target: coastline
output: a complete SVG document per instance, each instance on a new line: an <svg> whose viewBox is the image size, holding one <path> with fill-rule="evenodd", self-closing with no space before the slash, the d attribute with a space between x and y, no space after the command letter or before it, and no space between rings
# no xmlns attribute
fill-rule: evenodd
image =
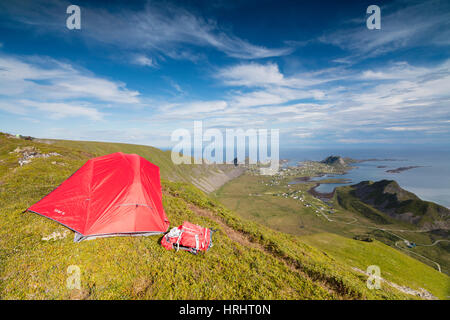
<svg viewBox="0 0 450 320"><path fill-rule="evenodd" d="M313 196L320 199L328 200L332 198L334 198L333 197L335 193L335 187L332 192L328 193L322 193L315 190L319 185L320 187L320 183L316 183L314 186L309 189L308 190L307 192Z"/></svg>

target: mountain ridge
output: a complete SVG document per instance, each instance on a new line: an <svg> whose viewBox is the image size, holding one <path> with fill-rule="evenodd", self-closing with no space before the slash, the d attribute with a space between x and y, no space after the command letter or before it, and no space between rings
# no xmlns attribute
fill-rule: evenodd
<svg viewBox="0 0 450 320"><path fill-rule="evenodd" d="M376 182L370 181L364 181L350 186L351 189L350 194L359 199L366 204L370 205L382 212L395 219L404 221L421 227L425 230L437 230L442 229L446 230L450 229L450 210L447 208L438 204L420 199L417 195L404 189L394 180L381 180ZM346 202L340 201L341 205Z"/></svg>

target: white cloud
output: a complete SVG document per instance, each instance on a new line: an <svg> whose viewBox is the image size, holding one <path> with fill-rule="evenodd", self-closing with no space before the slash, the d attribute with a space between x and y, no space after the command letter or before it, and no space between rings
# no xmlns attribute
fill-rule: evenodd
<svg viewBox="0 0 450 320"><path fill-rule="evenodd" d="M151 57L147 57L146 55L140 54L142 55L137 55L133 57L132 63L144 66L151 67L156 67L156 63L155 62Z"/></svg>
<svg viewBox="0 0 450 320"><path fill-rule="evenodd" d="M444 45L446 46L450 44L450 13L448 3L441 1L432 0L417 3L406 7L402 2L395 4L381 7L381 30L368 30L365 26L365 21L356 20L352 22L356 25L351 28L344 28L340 30L328 33L320 37L320 41L332 44L351 51L355 56L359 56L363 58L375 56L403 48L417 46Z"/></svg>
<svg viewBox="0 0 450 320"><path fill-rule="evenodd" d="M0 55L0 109L11 113L29 116L32 114L37 117L48 117L54 119L58 119L74 117L81 117L93 120L102 120L105 113L99 112L99 107L108 108L119 105L132 105L140 103L139 92L127 89L124 83L110 80L97 76L88 71L73 66L47 57L30 56L20 56Z"/></svg>
<svg viewBox="0 0 450 320"><path fill-rule="evenodd" d="M39 114L39 118L43 113L49 118L56 120L66 118L74 118L78 117L87 118L91 120L103 120L103 114L94 108L92 107L80 105L74 103L52 102L41 102L26 100L16 100L10 103L0 102L0 110L15 114L29 116L33 114ZM26 117L29 119L34 119L30 117ZM39 119L33 118L37 120Z"/></svg>
<svg viewBox="0 0 450 320"><path fill-rule="evenodd" d="M375 143L380 144L391 144L396 142L390 139L354 139L348 138L350 139L338 139L337 141L341 143L348 144L371 144Z"/></svg>
<svg viewBox="0 0 450 320"><path fill-rule="evenodd" d="M28 117L21 117L20 120L23 121L27 121L33 123L40 123L40 120L34 118ZM1 109L1 105L0 107Z"/></svg>
<svg viewBox="0 0 450 320"><path fill-rule="evenodd" d="M391 65L385 66L383 68L376 70L367 70L363 71L360 78L363 80L409 80L413 81L420 77L433 72L434 69L441 69L448 66L449 62L445 62L443 65L435 67L436 68L430 67L426 68L422 67L413 66L406 62L396 62Z"/></svg>
<svg viewBox="0 0 450 320"><path fill-rule="evenodd" d="M404 141L404 134L414 134L418 132L429 134L448 134L450 130L447 120L450 116L450 94L447 88L450 81L450 61L433 66L414 66L404 62L392 63L382 67L359 71L337 72L342 75L342 80L335 84L328 81L328 72L319 71L308 75L308 85L299 84L293 81L297 78L284 76L275 64L260 65L252 63L224 69L219 79L227 85L239 85L252 90L245 92L233 90L229 93L227 110L207 113L209 123L231 119L234 126L245 126L247 121L252 121L247 125L270 126L280 126L293 137L298 138L319 139L330 133L335 134L335 141L342 143L379 143ZM312 99L314 103L297 103L299 99ZM360 134L372 136L369 138L359 138ZM391 138L386 138L390 131Z"/></svg>
<svg viewBox="0 0 450 320"><path fill-rule="evenodd" d="M75 104L63 103L52 102L52 103L43 102L27 101L20 101L24 107L25 106L38 109L39 111L46 112L53 119L60 119L70 117L85 117L92 120L101 120L103 116L99 111L91 107L88 107Z"/></svg>
<svg viewBox="0 0 450 320"><path fill-rule="evenodd" d="M326 72L325 75L318 73L311 73L288 77L284 76L279 69L278 65L274 63L261 64L255 63L247 63L227 67L220 69L214 76L225 85L251 88L252 91L245 90L233 91L229 100L231 107L251 107L282 104L297 99L312 99L321 100L325 98L325 91L314 87L332 80Z"/></svg>
<svg viewBox="0 0 450 320"><path fill-rule="evenodd" d="M219 71L217 77L222 80L225 84L235 86L260 86L272 84L282 85L284 81L284 76L280 72L277 64L272 63L264 64L251 63L249 64L242 64L230 67L227 67Z"/></svg>
<svg viewBox="0 0 450 320"><path fill-rule="evenodd" d="M292 134L293 136L301 138L308 138L313 136L313 133L311 132L303 132L301 133L296 133Z"/></svg>
<svg viewBox="0 0 450 320"><path fill-rule="evenodd" d="M83 7L83 22L85 31L81 35L102 44L116 45L127 50L145 50L160 53L173 58L191 59L194 54L185 49L189 45L193 46L210 47L222 52L231 57L242 59L254 59L281 56L289 54L294 50L290 47L274 48L274 49L252 44L222 29L215 20L197 16L185 9L179 8L167 3L160 4L148 1L144 8L137 10L118 10L112 5L107 8L99 8ZM65 12L64 4L50 1L39 2L41 3L24 6L24 4L11 2L3 5L3 10L9 13L9 17L15 17L22 24L38 25L41 32L45 26L49 30L55 32L66 32L57 21L61 21L61 12Z"/></svg>
<svg viewBox="0 0 450 320"><path fill-rule="evenodd" d="M48 98L55 99L70 99L87 98L99 100L104 102L119 103L139 103L139 92L128 90L124 83L111 81L94 75L87 71L77 70L72 66L49 58L31 57L24 57L20 58L10 56L0 55L0 94L7 96L15 96L20 94L23 97L38 99L40 100Z"/></svg>
<svg viewBox="0 0 450 320"><path fill-rule="evenodd" d="M139 92L127 90L125 84L120 82L115 82L97 77L80 75L74 75L74 77L57 80L53 83L54 94L50 94L49 96L57 98L88 98L97 99L106 102L131 104L135 103L139 103Z"/></svg>
<svg viewBox="0 0 450 320"><path fill-rule="evenodd" d="M220 29L216 22L210 19L206 20L193 14L186 10L167 5L161 6L148 3L145 10L124 12L118 15L102 10L96 10L88 13L96 22L96 29L87 35L98 41L161 52L175 57L179 55L181 45L205 46L212 47L232 57L243 59L250 59L280 56L291 53L292 49L288 48L270 49L262 46L254 45L234 35L227 33ZM116 22L111 25L111 21Z"/></svg>
<svg viewBox="0 0 450 320"><path fill-rule="evenodd" d="M176 91L181 94L184 94L185 92L181 87L179 84L172 80L169 80L170 85L174 88L175 88Z"/></svg>
<svg viewBox="0 0 450 320"><path fill-rule="evenodd" d="M168 117L170 118L182 116L185 117L193 117L191 118L199 117L203 114L211 114L224 111L227 108L228 104L226 101L218 100L216 101L195 101L182 103L178 103L166 105L165 104L159 107L162 117Z"/></svg>
<svg viewBox="0 0 450 320"><path fill-rule="evenodd" d="M385 130L392 131L400 131L398 132L405 131L424 131L428 130L433 129L433 127L427 126L412 126L406 127L396 126L394 127L388 127L384 128Z"/></svg>
<svg viewBox="0 0 450 320"><path fill-rule="evenodd" d="M276 93L272 93L267 91L255 91L249 93L237 95L233 97L232 104L238 107L247 107L267 105L274 105L283 103L289 100Z"/></svg>
<svg viewBox="0 0 450 320"><path fill-rule="evenodd" d="M335 68L332 70L324 70L317 72L304 73L289 77L285 77L280 71L278 65L274 63L258 64L260 63L241 63L241 64L225 67L219 70L215 76L226 85L233 86L258 87L272 87L276 86L281 87L286 87L298 89L310 87L316 85L325 83L343 77L339 75L338 76L339 70ZM329 76L334 73L334 77Z"/></svg>
<svg viewBox="0 0 450 320"><path fill-rule="evenodd" d="M342 70L335 72L336 77L343 76L337 83L329 82L329 71L321 70L309 73L303 83L297 82L298 77L287 77L281 72L276 64L241 64L220 70L218 79L226 85L240 86L239 91L232 87L225 100L182 103L160 107L159 120L203 120L209 125L237 127L277 127L292 137L317 141L321 139L343 143L383 143L389 139L393 142L403 141L405 134L415 134L420 131L426 134L449 134L450 128L445 119L450 118L448 83L450 83L450 63L446 62L433 66L414 66L404 62L400 62L360 71ZM308 99L312 102L302 102ZM361 135L371 137L367 139Z"/></svg>

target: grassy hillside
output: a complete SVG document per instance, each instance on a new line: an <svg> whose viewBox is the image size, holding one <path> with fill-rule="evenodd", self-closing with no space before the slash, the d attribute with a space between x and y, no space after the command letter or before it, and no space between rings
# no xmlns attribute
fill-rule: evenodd
<svg viewBox="0 0 450 320"><path fill-rule="evenodd" d="M168 252L159 245L160 237L122 237L98 239L79 243L73 243L73 233L55 222L32 213L22 213L26 208L40 199L67 178L90 157L117 151L139 154L160 166L164 178L171 175L171 164L164 163L164 152L149 147L114 144L71 142L40 143L9 138L2 134L0 141L0 299L410 299L416 297L405 294L390 286L385 286L380 290L369 290L365 284L367 276L357 272L345 260L337 259L326 253L307 244L298 237L278 232L241 218L190 184L183 182L163 181L163 204L172 226L177 226L185 220L218 229L213 238L214 246L208 253L195 256L185 252ZM13 151L27 146L33 147L43 153L55 152L61 155L32 159L31 163L20 167L17 162L20 155ZM71 265L77 265L81 271L81 290L66 288L67 268ZM442 299L442 283L449 279L431 269L430 276L440 278L441 288L432 286L425 288ZM62 235L60 239L46 241L42 239L56 233ZM182 179L190 179L185 170Z"/></svg>
<svg viewBox="0 0 450 320"><path fill-rule="evenodd" d="M397 265L410 266L412 273L400 271L389 264L384 264L382 274L388 280L406 286L418 288L422 285L442 298L446 298L450 289L450 281L447 275L436 272L434 263L398 248L394 245L401 239L389 232L382 231L377 228L400 229L405 230L398 234L419 243L429 244L446 236L435 233L418 233L413 225L405 222L398 221L361 202L367 210L361 210L362 214L353 208L345 209L339 206L335 198L327 203L315 198L308 191L316 182L306 182L295 184L287 184L295 178L290 176L282 178L263 177L246 174L224 185L214 195L219 201L245 218L255 221L273 229L299 236L304 241L339 259L350 255L352 259L342 261L365 271L369 264L376 264L384 259L393 262ZM443 272L448 272L450 265L448 247L448 243L443 242L431 247L416 247L413 251L439 262ZM373 238L383 240L370 243L353 240L354 235L368 235ZM339 249L345 247L345 252ZM313 243L311 239L319 241ZM433 282L426 280L433 278Z"/></svg>
<svg viewBox="0 0 450 320"><path fill-rule="evenodd" d="M393 249L378 241L371 242L357 241L352 239L344 238L334 234L326 233L319 233L310 236L306 236L301 238L305 242L317 248L324 250L341 262L347 263L363 270L370 265L376 265L380 267L381 277L397 283L407 283L411 286L417 288L433 287L439 290L438 295L447 298L450 290L447 276L437 277L431 267L419 262L411 257L407 257L402 253Z"/></svg>
<svg viewBox="0 0 450 320"><path fill-rule="evenodd" d="M373 223L377 225L381 228L386 228L389 230L399 229L403 232L388 232L372 229L368 234L374 237L393 247L398 248L408 255L436 268L436 261L444 273L450 274L450 242L446 241L433 244L441 239L450 239L450 231L441 229L437 230L423 231L424 227L436 226L438 227L443 225L442 221L449 221L449 216L441 215L447 209L434 203L420 200L417 196L407 191L400 188L397 183L385 181L381 181L377 183L364 182L361 186L366 186L372 191L365 193L365 201L361 200L355 193L355 186L349 186L340 187L336 189L335 200L339 207L346 211L352 211L363 217L367 218L369 223ZM405 220L399 220L367 203L370 202L381 204L389 210L395 210L399 213L412 212L417 216L415 223L411 223L409 219ZM407 239L412 242L420 245L412 249L405 247L403 239ZM382 193L385 188L391 195L385 196L383 201Z"/></svg>

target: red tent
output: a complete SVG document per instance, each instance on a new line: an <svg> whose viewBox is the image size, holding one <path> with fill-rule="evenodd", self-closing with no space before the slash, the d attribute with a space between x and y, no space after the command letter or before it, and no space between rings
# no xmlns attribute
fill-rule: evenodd
<svg viewBox="0 0 450 320"><path fill-rule="evenodd" d="M52 192L32 206L28 210L56 221L76 232L75 241L81 241L87 238L103 236L130 235L143 235L160 234L167 231L169 222L162 206L162 194L158 167L136 154L126 154L119 152L90 160Z"/></svg>

